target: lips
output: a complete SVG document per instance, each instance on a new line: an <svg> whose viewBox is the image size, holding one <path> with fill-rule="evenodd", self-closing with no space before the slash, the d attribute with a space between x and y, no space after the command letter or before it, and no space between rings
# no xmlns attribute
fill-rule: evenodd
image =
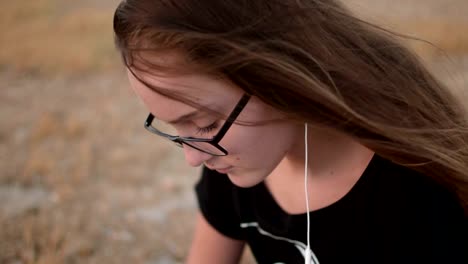
<svg viewBox="0 0 468 264"><path fill-rule="evenodd" d="M207 167L211 170L215 170L220 173L225 174L233 168L232 166L228 166L230 167L218 168L213 168Z"/></svg>

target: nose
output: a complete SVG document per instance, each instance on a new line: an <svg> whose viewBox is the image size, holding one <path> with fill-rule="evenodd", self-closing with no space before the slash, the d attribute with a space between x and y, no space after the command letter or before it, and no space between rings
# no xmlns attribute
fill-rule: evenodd
<svg viewBox="0 0 468 264"><path fill-rule="evenodd" d="M197 167L201 165L206 161L212 158L213 156L211 155L198 150L186 145L183 145L183 147L186 163L193 167Z"/></svg>

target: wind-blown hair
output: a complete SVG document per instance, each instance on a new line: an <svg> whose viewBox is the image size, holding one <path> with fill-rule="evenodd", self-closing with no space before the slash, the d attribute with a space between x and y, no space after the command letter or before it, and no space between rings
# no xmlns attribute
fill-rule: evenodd
<svg viewBox="0 0 468 264"><path fill-rule="evenodd" d="M468 206L468 124L466 110L461 102L425 68L418 58L399 43L397 35L355 17L336 0L224 0L220 1L198 0L126 0L119 5L114 16L115 41L128 69L148 69L154 72L181 73L190 70L222 76L245 91L288 115L292 119L334 129L349 135L381 156L394 162L414 169L434 179L456 193L466 211ZM145 53L162 54L174 52L184 57L183 62L169 67L145 59Z"/></svg>

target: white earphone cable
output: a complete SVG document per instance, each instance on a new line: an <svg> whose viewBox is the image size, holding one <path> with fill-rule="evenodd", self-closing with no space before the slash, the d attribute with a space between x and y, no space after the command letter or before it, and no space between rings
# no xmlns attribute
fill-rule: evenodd
<svg viewBox="0 0 468 264"><path fill-rule="evenodd" d="M310 237L310 225L309 206L308 185L308 132L308 127L306 122L305 125L305 133L304 131L305 137L304 143L305 147L305 177L304 181L305 189L306 207L307 221L307 245L305 257L305 264L309 264L311 260Z"/></svg>

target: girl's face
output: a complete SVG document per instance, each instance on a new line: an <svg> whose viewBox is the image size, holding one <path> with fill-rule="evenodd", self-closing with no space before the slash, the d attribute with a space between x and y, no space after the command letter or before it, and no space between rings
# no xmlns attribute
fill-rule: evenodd
<svg viewBox="0 0 468 264"><path fill-rule="evenodd" d="M278 121L259 125L247 126L234 123L227 132L219 143L229 154L225 156L213 156L184 145L183 148L186 162L192 166L204 165L209 168L226 174L235 185L242 187L250 187L263 181L276 167L285 156L295 149L295 145L300 144L302 125L298 125L288 121ZM155 92L135 78L132 73L128 72L129 81L133 90L159 122L167 123L174 127L180 136L203 138L213 138L225 121L213 114L205 112L182 102L171 99ZM159 87L187 95L200 105L216 111L226 116L230 114L243 94L242 90L225 81L202 75L186 75L175 77L165 77L157 76L141 71L135 71L139 78L152 86ZM238 117L236 121L245 122L260 122L284 117L281 113L257 99L256 97L252 97ZM174 123L173 121L190 114L190 118Z"/></svg>

